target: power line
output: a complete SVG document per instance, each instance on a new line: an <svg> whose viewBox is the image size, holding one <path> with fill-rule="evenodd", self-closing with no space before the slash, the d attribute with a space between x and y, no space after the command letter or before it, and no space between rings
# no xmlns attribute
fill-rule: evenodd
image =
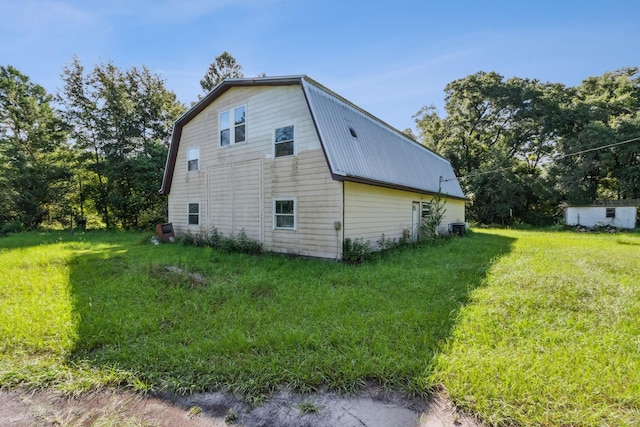
<svg viewBox="0 0 640 427"><path fill-rule="evenodd" d="M587 149L572 153L550 157L550 160L556 160L572 156L586 153L616 146L622 145L640 140L640 137L636 137L631 139L598 147ZM506 167L488 171L473 173L462 176L456 177L456 179L463 179L465 178L490 174L512 169L512 167ZM442 180L444 182L451 181L452 179Z"/></svg>
<svg viewBox="0 0 640 427"><path fill-rule="evenodd" d="M559 159L585 153L587 152L596 151L601 149L608 148L616 146L625 144L639 140L640 140L640 136L635 138L631 139L599 147L592 148L576 152L554 157L551 158L554 159Z"/></svg>

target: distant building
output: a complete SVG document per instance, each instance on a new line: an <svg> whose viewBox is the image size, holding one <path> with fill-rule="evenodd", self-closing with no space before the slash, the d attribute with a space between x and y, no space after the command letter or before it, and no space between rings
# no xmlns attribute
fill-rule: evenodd
<svg viewBox="0 0 640 427"><path fill-rule="evenodd" d="M585 206L570 206L565 209L565 223L572 226L579 225L591 228L597 226L611 226L624 229L635 229L637 220L637 206L640 205L640 200L615 200L611 201L596 201L593 205Z"/></svg>

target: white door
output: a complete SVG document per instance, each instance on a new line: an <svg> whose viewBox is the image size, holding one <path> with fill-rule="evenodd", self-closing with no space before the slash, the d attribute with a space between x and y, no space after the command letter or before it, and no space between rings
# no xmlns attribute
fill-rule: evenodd
<svg viewBox="0 0 640 427"><path fill-rule="evenodd" d="M420 202L412 202L412 228L411 241L414 243L418 242L420 223Z"/></svg>

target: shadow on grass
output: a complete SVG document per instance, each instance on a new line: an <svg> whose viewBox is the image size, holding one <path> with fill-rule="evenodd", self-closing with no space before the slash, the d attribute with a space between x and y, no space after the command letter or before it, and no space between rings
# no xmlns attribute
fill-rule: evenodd
<svg viewBox="0 0 640 427"><path fill-rule="evenodd" d="M360 266L266 254L261 256L227 255L208 249L179 246L130 244L78 254L71 262L70 278L79 339L71 361L107 370L114 369L130 372L133 386L183 393L217 390L228 390L256 400L283 384L303 393L323 388L345 392L355 392L369 381L414 394L428 393L434 385L428 382L434 359L448 338L455 324L459 309L468 302L472 291L483 284L494 261L510 251L513 239L487 233L472 233L467 237L454 239L443 244L392 252L374 263ZM196 272L206 278L206 283L195 284L189 280L188 272ZM168 271L166 265L178 266L185 274Z"/></svg>
<svg viewBox="0 0 640 427"><path fill-rule="evenodd" d="M68 230L41 230L39 231L30 231L10 234L5 236L0 236L0 249L17 249L56 244L92 242L109 243L121 243L124 236L130 237L135 234L140 238L151 234L141 232L135 233L123 231L101 230L74 230L73 233Z"/></svg>

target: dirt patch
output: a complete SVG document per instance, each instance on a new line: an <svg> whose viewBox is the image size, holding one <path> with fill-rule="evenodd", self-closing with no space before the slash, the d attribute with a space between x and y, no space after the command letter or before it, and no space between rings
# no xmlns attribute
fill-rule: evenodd
<svg viewBox="0 0 640 427"><path fill-rule="evenodd" d="M411 398L396 392L387 392L375 387L369 387L357 396L344 396L332 393L298 394L283 389L275 393L259 407L252 407L230 394L221 392L196 394L185 396L170 395L142 397L128 392L100 392L84 395L78 398L64 398L49 392L36 392L14 391L0 393L0 425L13 427L40 426L158 426L214 427L231 425L250 427L274 426L289 427L313 426L318 427L376 427L399 426L442 427L446 426L477 427L482 425L472 418L455 410L444 398L437 396L429 400Z"/></svg>

